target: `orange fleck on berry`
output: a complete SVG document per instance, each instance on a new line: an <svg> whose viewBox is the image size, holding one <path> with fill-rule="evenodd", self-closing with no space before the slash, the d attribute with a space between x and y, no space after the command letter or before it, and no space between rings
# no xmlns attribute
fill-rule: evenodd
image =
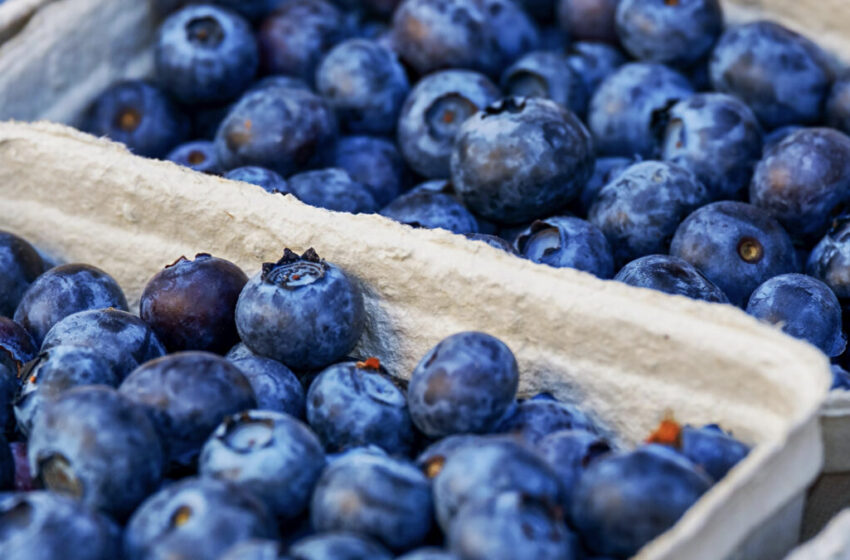
<svg viewBox="0 0 850 560"><path fill-rule="evenodd" d="M677 447L680 445L681 425L673 418L672 414L668 414L660 423L658 427L646 440L646 443L653 443Z"/></svg>
<svg viewBox="0 0 850 560"><path fill-rule="evenodd" d="M370 357L364 361L355 363L358 369L372 369L379 370L381 365L380 360L376 357Z"/></svg>

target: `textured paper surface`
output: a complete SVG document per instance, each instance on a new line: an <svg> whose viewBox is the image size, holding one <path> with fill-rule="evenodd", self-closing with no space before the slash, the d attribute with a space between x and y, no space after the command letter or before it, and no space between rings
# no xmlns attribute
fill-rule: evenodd
<svg viewBox="0 0 850 560"><path fill-rule="evenodd" d="M833 519L818 538L801 546L788 556L785 560L850 560L850 547L848 547L848 535L850 535L850 509L844 511Z"/></svg>

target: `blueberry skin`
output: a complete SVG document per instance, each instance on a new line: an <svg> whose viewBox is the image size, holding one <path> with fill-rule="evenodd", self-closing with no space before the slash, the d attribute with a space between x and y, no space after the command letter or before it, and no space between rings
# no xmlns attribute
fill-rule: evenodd
<svg viewBox="0 0 850 560"><path fill-rule="evenodd" d="M285 554L287 548L285 544L279 541L264 539L249 539L249 540L238 542L227 550L218 560L290 560L289 556Z"/></svg>
<svg viewBox="0 0 850 560"><path fill-rule="evenodd" d="M385 206L402 193L406 180L406 171L401 155L393 142L384 138L367 136L347 136L339 139L327 156L328 167L344 169L353 180L366 186L379 206Z"/></svg>
<svg viewBox="0 0 850 560"><path fill-rule="evenodd" d="M572 44L565 50L568 64L584 82L589 100L605 79L616 72L619 67L626 63L626 57L614 46L602 43L580 41Z"/></svg>
<svg viewBox="0 0 850 560"><path fill-rule="evenodd" d="M695 95L676 104L668 113L669 122L664 132L661 148L662 159L690 170L710 192L713 199L735 199L743 189L749 186L755 165L762 157L762 133L759 123L750 108L736 98L725 94L708 93Z"/></svg>
<svg viewBox="0 0 850 560"><path fill-rule="evenodd" d="M618 177L620 173L637 162L631 158L615 157L596 158L594 173L583 188L579 197L575 202L579 213L583 216L587 215L600 190L606 185Z"/></svg>
<svg viewBox="0 0 850 560"><path fill-rule="evenodd" d="M369 188L365 185L353 180L345 170L336 168L328 168L319 170L302 172L289 178L289 186L294 195L300 200L309 205L340 212L359 213L371 213L378 210L378 206Z"/></svg>
<svg viewBox="0 0 850 560"><path fill-rule="evenodd" d="M842 331L842 310L838 299L829 286L817 279L801 274L792 273L776 276L763 283L752 292L746 308L747 313L771 324L781 326L782 331L791 336L804 340L817 347L829 357L833 357L843 354L847 341Z"/></svg>
<svg viewBox="0 0 850 560"><path fill-rule="evenodd" d="M263 271L252 278L240 295L236 310L236 323L241 338L248 348L259 355L275 359L294 369L316 369L325 367L346 356L356 345L365 327L365 314L363 297L358 286L338 267L323 260L311 249L300 257L287 249L279 262L263 264Z"/></svg>
<svg viewBox="0 0 850 560"><path fill-rule="evenodd" d="M165 558L164 551L182 551L182 557L204 560L215 560L236 543L254 538L273 539L277 537L277 529L273 518L262 504L252 496L234 485L208 477L189 477L164 487L146 500L135 512L127 525L124 536L124 551L126 560L141 560L149 558Z"/></svg>
<svg viewBox="0 0 850 560"><path fill-rule="evenodd" d="M368 538L355 533L341 532L332 532L308 537L295 542L290 548L289 553L294 560L390 560L394 557L382 546Z"/></svg>
<svg viewBox="0 0 850 560"><path fill-rule="evenodd" d="M458 513L448 532L448 541L451 550L465 560L535 560L543 558L555 560L575 560L575 556L572 535L563 520L560 510L553 505L516 492L504 492L482 501L465 505Z"/></svg>
<svg viewBox="0 0 850 560"><path fill-rule="evenodd" d="M92 348L111 365L120 382L130 373L141 364L165 355L165 349L151 328L144 321L128 312L112 309L98 309L72 314L56 324L47 334L41 348L44 351L60 346L74 346Z"/></svg>
<svg viewBox="0 0 850 560"><path fill-rule="evenodd" d="M323 55L346 36L347 32L344 14L331 3L323 0L290 0L281 4L279 8L262 22L258 32L258 38L263 69L270 74L283 74L300 78L311 85L314 81L315 73Z"/></svg>
<svg viewBox="0 0 850 560"><path fill-rule="evenodd" d="M485 243L490 246L503 251L512 255L518 255L511 243L495 235L492 235L480 233L468 233L463 235L468 239L474 241L479 241Z"/></svg>
<svg viewBox="0 0 850 560"><path fill-rule="evenodd" d="M611 445L606 441L597 435L582 429L566 429L552 432L538 441L535 447L538 454L549 466L557 476L562 486L564 511L568 515L571 510L574 490L583 474L592 462L612 451Z"/></svg>
<svg viewBox="0 0 850 560"><path fill-rule="evenodd" d="M647 161L633 165L619 174L617 178L601 189L588 213L588 220L603 232L612 246L614 258L618 266L645 255L667 252L668 244L680 222L689 214L710 200L709 193L690 171L669 163L656 161Z"/></svg>
<svg viewBox="0 0 850 560"><path fill-rule="evenodd" d="M444 437L458 433L485 433L491 430L508 409L516 394L519 376L517 362L511 350L497 338L481 332L462 332L445 338L424 356L412 373L407 397L411 417L417 428L430 437Z"/></svg>
<svg viewBox="0 0 850 560"><path fill-rule="evenodd" d="M548 398L538 397L517 402L513 410L504 416L494 429L495 433L511 435L520 440L534 445L551 433L566 429L584 430L593 432L597 429L583 411L573 405Z"/></svg>
<svg viewBox="0 0 850 560"><path fill-rule="evenodd" d="M449 455L442 469L433 481L434 500L437 518L444 531L449 531L453 521L464 505L483 501L504 492L521 492L531 497L559 505L563 498L563 490L557 477L547 464L532 451L515 442L505 439L482 438L477 444L464 446Z"/></svg>
<svg viewBox="0 0 850 560"><path fill-rule="evenodd" d="M588 125L596 141L597 149L600 155L631 157L636 155L647 158L653 157L658 148L653 128L659 112L692 95L694 91L687 78L668 67L655 63L629 63L621 67L602 82L591 99L588 114Z"/></svg>
<svg viewBox="0 0 850 560"><path fill-rule="evenodd" d="M409 92L410 86L404 69L393 52L377 42L364 39L351 39L337 45L325 56L316 72L316 87L318 92L325 97L336 111L341 124L354 133L389 134L395 130L401 107Z"/></svg>
<svg viewBox="0 0 850 560"><path fill-rule="evenodd" d="M28 287L41 274L45 271L45 264L35 248L22 238L12 233L0 230L0 316L11 317Z"/></svg>
<svg viewBox="0 0 850 560"><path fill-rule="evenodd" d="M668 255L647 255L630 262L623 267L613 279L632 286L656 290L664 293L683 296L714 303L729 303L729 299L723 291L695 267L683 259Z"/></svg>
<svg viewBox="0 0 850 560"><path fill-rule="evenodd" d="M572 518L585 544L593 553L625 558L636 554L640 548L673 526L678 520L712 485L711 479L700 471L689 461L670 448L649 444L634 451L601 458L591 464L579 481L573 503Z"/></svg>
<svg viewBox="0 0 850 560"><path fill-rule="evenodd" d="M191 351L172 354L148 362L131 373L122 383L119 390L125 396L142 406L152 420L160 437L169 462L174 466L188 466L194 462L204 442L226 416L245 410L256 408L255 396L250 384L238 368L220 356L204 352Z"/></svg>
<svg viewBox="0 0 850 560"><path fill-rule="evenodd" d="M525 54L536 49L540 48L541 38L537 27L534 22L515 0L483 0L483 8L488 17L488 22L495 39L495 43L499 57L498 65L495 70L499 72L503 67L511 64Z"/></svg>
<svg viewBox="0 0 850 560"><path fill-rule="evenodd" d="M332 143L336 135L337 127L333 111L323 99L308 90L270 85L247 93L237 102L222 122L216 134L215 143L219 160L223 168L228 169L250 165L265 167L285 176L318 163L320 147Z"/></svg>
<svg viewBox="0 0 850 560"><path fill-rule="evenodd" d="M828 229L831 217L838 208L850 198L850 138L842 133L829 128L810 128L794 132L765 154L757 166L750 187L750 202L764 209L780 222L793 237L812 242L820 238Z"/></svg>
<svg viewBox="0 0 850 560"><path fill-rule="evenodd" d="M82 311L112 307L124 311L128 309L126 299L121 289L115 280L105 272L93 266L82 264L66 264L51 269L40 276L30 286L24 295L14 314L14 320L28 331L36 343L40 345L48 331L56 324L67 316Z"/></svg>
<svg viewBox="0 0 850 560"><path fill-rule="evenodd" d="M680 450L683 455L702 468L716 481L720 481L733 467L747 456L750 450L748 446L740 442L716 425L707 425L701 428L697 428L690 426L683 427L680 437Z"/></svg>
<svg viewBox="0 0 850 560"><path fill-rule="evenodd" d="M437 440L424 449L415 459L415 463L418 468L423 471L429 479L435 478L442 469L449 456L464 447L477 444L484 440L484 436L469 434L456 434ZM488 436L491 440L494 437Z"/></svg>
<svg viewBox="0 0 850 560"><path fill-rule="evenodd" d="M578 218L566 216L557 216L542 220L536 220L515 239L515 247L520 254L531 261L559 268L573 268L587 272L604 279L613 276L614 270L613 254L610 245L602 232L594 225Z"/></svg>
<svg viewBox="0 0 850 560"><path fill-rule="evenodd" d="M838 129L846 134L850 134L850 71L846 71L833 82L826 104L826 122L830 127Z"/></svg>
<svg viewBox="0 0 850 560"><path fill-rule="evenodd" d="M553 51L532 51L520 58L502 74L501 85L504 92L509 96L546 98L554 101L563 107L579 115L585 114L589 97L584 79L570 66L566 54Z"/></svg>
<svg viewBox="0 0 850 560"><path fill-rule="evenodd" d="M279 74L272 74L264 77L255 82L249 89L248 92L259 90L268 87L282 87L292 89L300 89L305 91L312 92L311 86L300 78L292 76Z"/></svg>
<svg viewBox="0 0 850 560"><path fill-rule="evenodd" d="M130 400L107 386L80 386L68 390L44 406L41 414L37 415L28 442L28 458L31 472L50 490L72 496L90 508L103 511L119 519L128 517L140 502L158 486L163 472L163 453L154 427L143 411Z"/></svg>
<svg viewBox="0 0 850 560"><path fill-rule="evenodd" d="M839 365L833 364L831 368L833 379L831 390L842 390L846 391L850 390L850 373Z"/></svg>
<svg viewBox="0 0 850 560"><path fill-rule="evenodd" d="M325 456L320 441L307 426L289 415L270 411L251 410L228 416L205 443L199 461L199 471L201 475L217 478L233 483L265 503L269 511L281 519L291 520L301 514L307 506L317 480L325 465Z"/></svg>
<svg viewBox="0 0 850 560"><path fill-rule="evenodd" d="M164 156L175 146L187 139L189 131L189 122L164 91L153 85L142 81L124 81L109 87L94 100L83 118L82 130L97 136L105 136L115 141L123 143L133 153L145 157L160 158Z"/></svg>
<svg viewBox="0 0 850 560"><path fill-rule="evenodd" d="M479 229L479 225L474 215L462 204L451 195L441 192L435 192L423 190L415 190L401 195L380 211L381 215L398 222L419 228L434 229L444 229L458 234L477 233Z"/></svg>
<svg viewBox="0 0 850 560"><path fill-rule="evenodd" d="M723 33L712 54L710 64L711 81L716 91L734 95L750 106L765 128L772 129L791 124L813 124L821 120L832 77L824 52L808 39L776 23L760 21L731 27Z"/></svg>
<svg viewBox="0 0 850 560"><path fill-rule="evenodd" d="M708 54L723 30L723 13L719 0L678 0L674 2L667 0L621 0L616 10L616 32L622 44L628 52L638 59L677 66L689 66Z"/></svg>
<svg viewBox="0 0 850 560"><path fill-rule="evenodd" d="M557 0L557 20L560 27L572 40L617 44L618 40L615 24L616 11L620 0Z"/></svg>
<svg viewBox="0 0 850 560"><path fill-rule="evenodd" d="M810 254L807 262L806 269L807 274L827 284L843 304L850 298L850 216L842 215L834 220L832 226L824 237L819 241Z"/></svg>
<svg viewBox="0 0 850 560"><path fill-rule="evenodd" d="M464 121L501 97L499 90L487 77L479 73L465 70L448 70L423 77L412 89L402 108L397 129L398 143L400 150L408 165L415 171L426 178L443 179L450 175L450 161L453 143Z"/></svg>
<svg viewBox="0 0 850 560"><path fill-rule="evenodd" d="M438 548L429 547L417 549L401 556L396 560L461 560L457 556L452 553Z"/></svg>
<svg viewBox="0 0 850 560"><path fill-rule="evenodd" d="M775 129L764 136L763 149L763 154L766 154L792 134L804 128L803 126L795 125L789 125Z"/></svg>
<svg viewBox="0 0 850 560"><path fill-rule="evenodd" d="M222 169L217 154L214 142L203 140L198 140L179 145L167 155L165 159L199 172L216 175L221 173Z"/></svg>
<svg viewBox="0 0 850 560"><path fill-rule="evenodd" d="M70 346L56 346L43 352L21 372L22 381L19 395L15 402L14 411L18 428L25 436L31 432L35 419L49 402L72 387L83 385L103 385L116 388L120 381L111 364L106 360L93 348Z"/></svg>
<svg viewBox="0 0 850 560"><path fill-rule="evenodd" d="M31 491L4 494L0 494L0 545L4 560L29 560L59 558L66 560L107 560L120 558L120 529L105 516L90 510L80 503L68 497L48 491Z"/></svg>
<svg viewBox="0 0 850 560"><path fill-rule="evenodd" d="M13 489L15 484L15 460L9 445L4 437L0 434L0 492ZM2 526L2 521L0 521L0 526Z"/></svg>
<svg viewBox="0 0 850 560"><path fill-rule="evenodd" d="M283 364L274 360L254 355L241 343L229 352L226 358L239 368L250 384L256 396L258 409L280 412L289 414L296 418L304 417L305 401L305 392L300 382L293 372ZM244 354L240 352L243 348Z"/></svg>
<svg viewBox="0 0 850 560"><path fill-rule="evenodd" d="M273 194L290 194L291 192L285 179L272 170L256 166L243 166L231 170L225 173L223 177L230 180L246 182L260 187L267 192Z"/></svg>
<svg viewBox="0 0 850 560"><path fill-rule="evenodd" d="M16 373L6 366L0 363L0 437L8 431L10 432L15 429L14 414L13 405L18 391L19 381Z"/></svg>
<svg viewBox="0 0 850 560"><path fill-rule="evenodd" d="M258 47L249 23L240 16L229 10L209 5L197 5L184 8L168 17L160 27L154 52L155 72L159 83L178 100L186 104L223 102L235 98L248 88L256 73L259 63Z"/></svg>
<svg viewBox="0 0 850 560"><path fill-rule="evenodd" d="M415 466L405 460L368 453L357 453L348 455L331 463L320 477L313 495L310 509L313 526L320 532L337 531L350 531L373 538L395 551L405 551L420 545L428 534L432 524L432 511L433 507L430 482Z"/></svg>
<svg viewBox="0 0 850 560"><path fill-rule="evenodd" d="M698 269L726 294L732 304L743 307L753 290L764 281L777 275L797 271L796 257L791 239L779 223L759 208L745 203L730 201L722 201L709 204L695 211L679 225L670 246L670 255L687 261Z"/></svg>
<svg viewBox="0 0 850 560"><path fill-rule="evenodd" d="M196 350L224 353L239 340L235 324L235 308L238 297L248 280L244 272L230 261L202 253L193 260L182 257L153 276L146 285L140 299L140 317L150 325L169 352Z"/></svg>
<svg viewBox="0 0 850 560"><path fill-rule="evenodd" d="M592 140L588 131L577 117L552 101L536 98L507 98L474 115L463 124L457 136L451 158L451 178L456 191L467 207L483 217L502 224L519 224L540 217L564 205L577 196L592 174L594 162Z"/></svg>
<svg viewBox="0 0 850 560"><path fill-rule="evenodd" d="M12 374L17 374L22 366L35 358L38 352L38 347L30 334L22 327L11 319L0 315L0 368L5 365ZM0 425L4 425L1 420Z"/></svg>
<svg viewBox="0 0 850 560"><path fill-rule="evenodd" d="M375 445L392 454L404 455L410 452L414 437L413 428L404 391L395 385L390 377L364 363L343 362L328 367L311 383L306 400L306 413L308 422L323 443L327 452L335 452L356 446Z"/></svg>

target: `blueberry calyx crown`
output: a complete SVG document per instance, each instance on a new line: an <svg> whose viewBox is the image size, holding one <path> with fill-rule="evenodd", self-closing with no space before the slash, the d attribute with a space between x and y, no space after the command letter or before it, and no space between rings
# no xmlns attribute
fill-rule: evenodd
<svg viewBox="0 0 850 560"><path fill-rule="evenodd" d="M278 263L264 263L262 269L262 281L287 289L292 289L311 284L323 278L328 267L327 263L317 254L313 248L309 249L300 256L296 253L287 248Z"/></svg>
<svg viewBox="0 0 850 560"><path fill-rule="evenodd" d="M185 256L181 256L172 263L165 266L166 269L174 267L184 263L192 262ZM208 253L197 253L195 256L195 260L203 260L207 259L212 258L212 255Z"/></svg>
<svg viewBox="0 0 850 560"><path fill-rule="evenodd" d="M498 101L486 107L483 112L482 118L492 115L498 115L504 113L520 113L525 108L526 102L526 98L511 96Z"/></svg>
<svg viewBox="0 0 850 560"><path fill-rule="evenodd" d="M681 444L681 433L682 429L680 424L675 420L672 414L668 413L660 423L658 427L644 440L649 444L660 444L676 448L680 448Z"/></svg>

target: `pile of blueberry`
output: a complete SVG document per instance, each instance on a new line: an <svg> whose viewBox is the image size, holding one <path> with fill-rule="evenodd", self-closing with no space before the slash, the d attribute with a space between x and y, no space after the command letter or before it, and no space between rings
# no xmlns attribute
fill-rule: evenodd
<svg viewBox="0 0 850 560"><path fill-rule="evenodd" d="M669 418L637 449L622 447L578 406L544 394L518 399L519 367L511 350L500 340L482 332L462 332L445 338L423 357L407 381L386 371L377 357L350 357L368 321L360 288L342 269L320 258L312 248L300 256L289 250L249 279L236 264L205 254L179 259L150 278L141 296L139 316L130 313L122 289L108 273L87 264L49 265L28 242L12 234L0 231L0 548L3 560L272 560L377 560L401 557L407 560L569 560L627 558L664 531L747 454L750 449L717 426L683 427Z"/></svg>

